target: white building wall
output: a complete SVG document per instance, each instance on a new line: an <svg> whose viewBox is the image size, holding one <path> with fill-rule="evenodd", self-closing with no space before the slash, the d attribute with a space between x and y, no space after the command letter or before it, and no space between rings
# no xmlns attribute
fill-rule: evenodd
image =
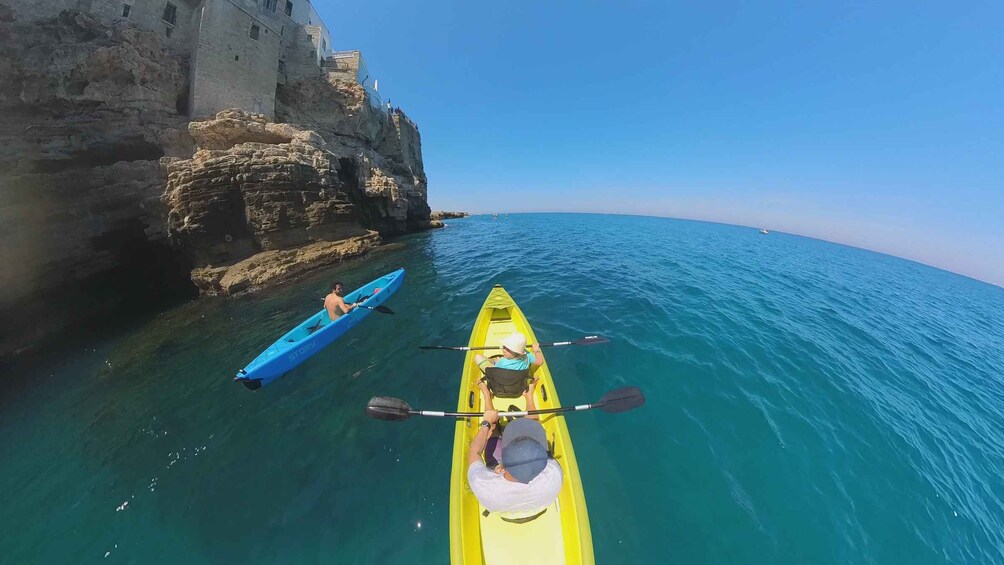
<svg viewBox="0 0 1004 565"><path fill-rule="evenodd" d="M203 9L193 75L193 117L205 117L227 108L240 108L274 117L274 104L279 54L281 49L281 28L270 18L259 14L255 2L236 0L208 0ZM258 27L258 39L251 39L250 33L252 24Z"/></svg>

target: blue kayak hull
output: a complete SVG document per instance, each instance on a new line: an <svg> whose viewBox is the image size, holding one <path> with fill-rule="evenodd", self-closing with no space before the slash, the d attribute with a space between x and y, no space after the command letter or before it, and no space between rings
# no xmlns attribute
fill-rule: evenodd
<svg viewBox="0 0 1004 565"><path fill-rule="evenodd" d="M238 372L234 380L240 382L252 390L268 384L304 362L343 335L374 311L366 308L356 308L334 320L330 320L325 309L309 317L266 349L244 368ZM344 298L346 303L356 302L359 298L369 296L360 304L373 308L381 305L390 298L403 282L405 269L400 269L381 277L348 294ZM380 289L375 295L373 291Z"/></svg>

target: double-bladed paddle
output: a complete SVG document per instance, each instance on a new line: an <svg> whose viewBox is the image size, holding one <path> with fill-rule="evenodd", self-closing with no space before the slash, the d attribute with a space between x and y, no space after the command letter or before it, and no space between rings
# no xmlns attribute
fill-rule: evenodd
<svg viewBox="0 0 1004 565"><path fill-rule="evenodd" d="M541 347L550 347L574 345L591 345L595 344L608 343L608 339L601 336L593 335L595 336L587 336L574 341L543 343L537 344ZM448 346L419 346L420 349L427 350L443 350L470 351L496 349L501 349L502 345L488 346L478 346L474 347L460 346L456 347Z"/></svg>
<svg viewBox="0 0 1004 565"><path fill-rule="evenodd" d="M529 411L511 411L499 412L499 417L520 417L530 415L582 411L597 408L608 413L615 413L624 412L638 407L644 404L646 398L638 387L625 387L610 391L606 394L596 403ZM396 398L378 396L371 399L367 404L365 411L366 415L375 419L390 421L400 421L405 420L414 415L426 416L463 418L472 417L483 417L483 412L451 412L416 410L412 409L410 405L404 401Z"/></svg>

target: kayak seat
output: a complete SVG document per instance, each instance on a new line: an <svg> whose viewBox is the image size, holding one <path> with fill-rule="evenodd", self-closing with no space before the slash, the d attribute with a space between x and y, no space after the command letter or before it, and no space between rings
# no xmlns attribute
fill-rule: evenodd
<svg viewBox="0 0 1004 565"><path fill-rule="evenodd" d="M529 369L517 370L505 369L493 367L485 367L485 378L487 385L493 396L501 398L518 398L528 390L528 382L530 377Z"/></svg>

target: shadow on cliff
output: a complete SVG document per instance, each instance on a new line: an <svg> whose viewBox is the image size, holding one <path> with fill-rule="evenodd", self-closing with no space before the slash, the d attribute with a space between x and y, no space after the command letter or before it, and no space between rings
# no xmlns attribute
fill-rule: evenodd
<svg viewBox="0 0 1004 565"><path fill-rule="evenodd" d="M187 60L166 49L155 34L137 29L124 21L109 26L80 11L65 10L56 17L21 21L0 4L0 36L9 39L0 43L0 233L0 320L0 360L29 346L45 348L55 334L92 337L95 331L121 325L196 295L188 274L191 267L168 246L160 201L164 183L159 158L192 150L185 126L188 121L177 101L185 96L188 82Z"/></svg>

